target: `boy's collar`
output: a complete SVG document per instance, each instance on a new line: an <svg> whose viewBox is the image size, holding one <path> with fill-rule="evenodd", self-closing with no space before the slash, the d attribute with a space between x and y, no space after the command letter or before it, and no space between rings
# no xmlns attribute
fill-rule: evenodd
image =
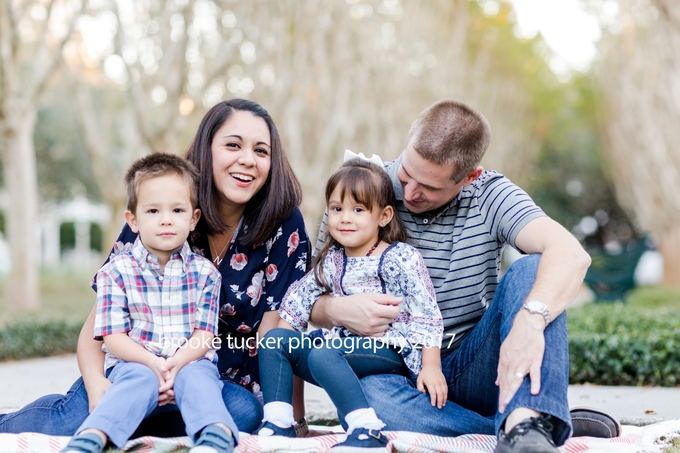
<svg viewBox="0 0 680 453"><path fill-rule="evenodd" d="M157 256L149 252L142 242L140 236L137 236L132 249L132 253L136 260L144 267L151 265L154 267L159 265ZM169 262L179 256L182 261L183 273L188 270L187 265L189 257L192 252L188 242L185 240L181 249L173 253L170 257Z"/></svg>

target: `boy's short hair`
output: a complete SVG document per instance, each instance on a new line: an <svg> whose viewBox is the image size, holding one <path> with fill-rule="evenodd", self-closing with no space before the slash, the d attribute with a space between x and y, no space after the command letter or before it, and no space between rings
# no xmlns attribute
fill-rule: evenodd
<svg viewBox="0 0 680 453"><path fill-rule="evenodd" d="M455 162L456 172L452 177L455 181L460 181L479 164L490 142L490 129L487 121L482 114L464 103L458 101L447 99L435 103L423 111L413 123L408 135L407 142L425 159L438 165L447 165Z"/></svg>
<svg viewBox="0 0 680 453"><path fill-rule="evenodd" d="M130 212L135 213L138 201L138 191L139 187L142 182L150 179L172 174L180 175L185 180L190 192L190 197L192 208L197 208L199 173L195 166L189 161L177 155L165 153L152 153L134 162L127 171L124 178L126 185L128 196L127 208Z"/></svg>

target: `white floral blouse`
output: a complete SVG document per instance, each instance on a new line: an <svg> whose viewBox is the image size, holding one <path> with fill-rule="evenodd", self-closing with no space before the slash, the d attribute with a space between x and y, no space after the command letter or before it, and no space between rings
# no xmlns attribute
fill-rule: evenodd
<svg viewBox="0 0 680 453"><path fill-rule="evenodd" d="M362 293L379 293L405 297L400 306L401 311L391 324L390 329L379 340L397 348L409 370L416 376L420 373L422 362L421 346L440 347L443 333L443 323L441 314L437 305L435 291L421 255L413 246L400 242L392 243L380 256L354 257L346 257L343 247L332 247L325 259L323 265L324 276L332 290L330 295L336 297ZM279 308L279 316L299 332L307 329L312 307L316 300L327 292L315 281L314 272L310 271L288 289ZM325 338L355 336L350 331L341 326L337 326L330 330L320 329L311 334L322 334Z"/></svg>

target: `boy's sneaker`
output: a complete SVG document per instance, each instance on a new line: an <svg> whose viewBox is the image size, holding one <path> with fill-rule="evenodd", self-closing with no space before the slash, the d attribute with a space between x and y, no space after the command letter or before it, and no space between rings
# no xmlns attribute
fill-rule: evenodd
<svg viewBox="0 0 680 453"><path fill-rule="evenodd" d="M282 436L286 437L295 438L296 434L295 427L291 426L287 428L282 428L278 426L271 422L265 421L257 430L257 435L262 436Z"/></svg>
<svg viewBox="0 0 680 453"><path fill-rule="evenodd" d="M559 451L552 439L552 431L553 427L550 421L550 416L544 415L537 417L528 419L518 424L508 434L501 430L498 437L498 443L493 453L558 453Z"/></svg>
<svg viewBox="0 0 680 453"><path fill-rule="evenodd" d="M232 453L234 450L234 437L226 431L222 427L212 424L205 427L201 432L195 443L194 447L190 449L190 453Z"/></svg>
<svg viewBox="0 0 680 453"><path fill-rule="evenodd" d="M96 434L91 432L90 433L80 434L73 437L61 451L61 453L101 453L104 448L104 443L100 437Z"/></svg>
<svg viewBox="0 0 680 453"><path fill-rule="evenodd" d="M388 443L387 437L379 430L371 430L364 428L357 428L352 431L344 442L337 444L331 448L331 453L348 453L356 451L382 453L387 452L386 447Z"/></svg>

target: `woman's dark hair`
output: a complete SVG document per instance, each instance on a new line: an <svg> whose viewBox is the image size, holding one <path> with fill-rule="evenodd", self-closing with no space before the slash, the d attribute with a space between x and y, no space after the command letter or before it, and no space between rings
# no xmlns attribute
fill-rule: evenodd
<svg viewBox="0 0 680 453"><path fill-rule="evenodd" d="M200 173L198 203L202 212L201 221L208 234L219 234L224 232L228 226L223 223L218 214L215 204L215 188L213 175L212 144L215 134L236 111L247 111L264 120L268 127L271 141L271 167L265 184L247 203L244 213L244 226L248 227L239 234L238 240L241 244L251 246L264 243L301 203L302 193L300 184L292 169L283 149L277 128L269 114L263 107L252 101L241 99L233 99L220 102L209 110L203 118L192 142L184 156L197 167Z"/></svg>
<svg viewBox="0 0 680 453"><path fill-rule="evenodd" d="M390 222L383 227L379 227L378 238L386 243L403 242L407 241L407 228L398 214L396 206L396 198L392 182L387 172L381 166L360 158L354 158L345 162L328 180L325 191L326 205L334 191L339 187L341 202L348 196L371 211L376 208L383 209L388 206L393 207L394 215ZM323 263L331 247L339 244L330 234L327 228L324 239L324 246L315 258L312 265L317 283L327 291L331 291L329 283L325 281L323 274Z"/></svg>

